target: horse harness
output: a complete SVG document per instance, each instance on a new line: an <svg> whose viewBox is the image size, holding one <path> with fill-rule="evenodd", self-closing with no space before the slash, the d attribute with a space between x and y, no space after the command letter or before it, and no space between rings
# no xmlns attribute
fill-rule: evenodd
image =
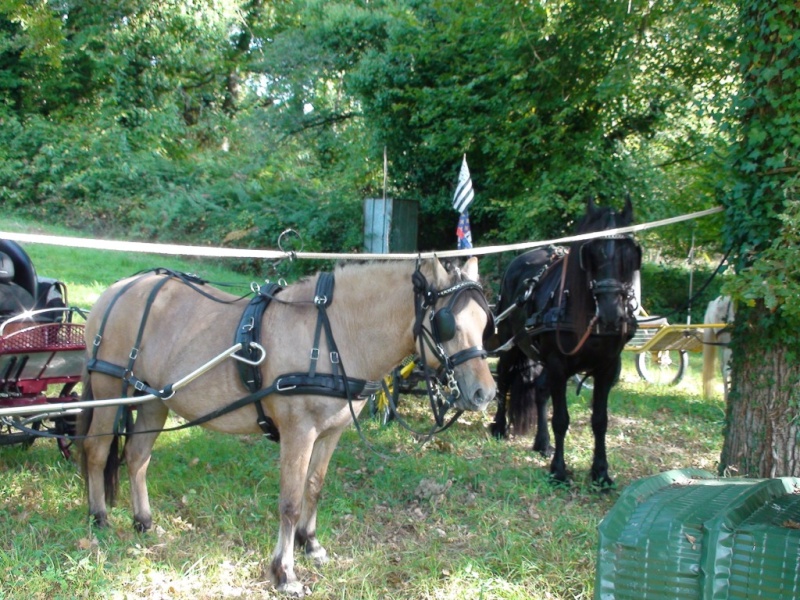
<svg viewBox="0 0 800 600"><path fill-rule="evenodd" d="M454 312L455 304L461 295L472 292L487 315L487 323L484 333L484 339L495 330L494 316L483 293L483 288L478 282L465 279L443 290L436 290L425 278L418 266L412 277L415 295L415 323L413 329L415 339L419 341L420 356L424 369L426 388L432 412L439 429L431 432L429 436L448 428L464 411L458 411L446 425L443 419L447 411L455 405L460 395L454 372L455 367L474 358L486 359L488 353L481 344L460 351L451 356L447 355L442 344L455 338L456 328ZM444 395L439 387L433 382L426 364L426 347L431 350L444 369L448 394ZM447 297L451 296L446 305L436 310L437 300ZM429 309L429 327L425 327L424 316Z"/></svg>
<svg viewBox="0 0 800 600"><path fill-rule="evenodd" d="M276 442L281 438L276 424L265 413L260 400L273 393L284 395L320 395L348 400L356 428L361 432L351 401L367 397L380 389L381 383L347 377L334 340L327 311L333 299L334 277L332 273L321 273L317 281L313 303L318 311L308 372L283 374L268 386L264 388L259 366L265 353L260 343L261 321L268 306L283 288L274 282L254 289L255 295L244 310L235 333L235 343L241 343L243 348L231 356L236 359L241 380L250 393L232 403L194 420L164 431L169 431L200 425L250 404L255 404L258 415L257 421L265 437ZM130 386L139 394L151 394L165 401L174 395L173 383L158 390L134 375L134 368L146 323L154 300L167 281L177 279L208 298L218 302L224 302L201 289L205 281L195 276L163 268L159 268L141 273L122 287L112 299L104 314L87 363L87 371L108 375L122 380L122 397L127 398ZM418 266L412 278L415 295L415 338L420 337L420 350L424 357L423 337L445 368L452 396L444 402L445 410L453 405L460 394L453 373L454 367L473 358L485 358L487 353L480 345L448 356L441 345L455 336L455 318L451 310L457 297L468 290L483 290L477 282L465 281L439 292L428 283ZM166 276L153 286L147 299L134 346L130 351L126 367L97 358L109 316L118 300L148 273ZM132 429L131 405L120 406L115 426L115 433L128 434ZM332 373L328 374L317 373L322 333L326 336ZM452 294L450 302L440 310L435 309L436 300ZM422 326L422 318L430 307L431 330ZM434 409L434 414L439 425L445 412ZM482 293L479 293L485 309L491 320L491 312ZM434 403L429 384L432 408Z"/></svg>
<svg viewBox="0 0 800 600"><path fill-rule="evenodd" d="M507 350L520 342L524 336L532 340L543 333L555 331L557 335L562 331L573 329L566 319L569 291L566 287L567 264L570 257L569 248L558 246L550 246L547 260L534 275L524 281L525 287L515 300L496 320L499 321L524 306L528 309L525 326L509 340L497 349L498 352ZM567 356L578 353L590 335L633 335L633 331L627 331L627 324L623 325L623 331L602 331L596 328L598 317L597 313L591 318L584 332L576 332L579 336L576 346L568 352L561 349L560 340L557 336L560 351ZM597 294L619 292L632 293L630 284L623 283L616 279L603 279L598 281L591 278L588 285L597 306ZM579 247L578 257L580 268L588 273L584 258L585 243ZM629 234L602 236L609 243L621 239L633 239ZM538 291L545 300L541 306L537 308L534 294ZM631 316L635 327L635 318Z"/></svg>

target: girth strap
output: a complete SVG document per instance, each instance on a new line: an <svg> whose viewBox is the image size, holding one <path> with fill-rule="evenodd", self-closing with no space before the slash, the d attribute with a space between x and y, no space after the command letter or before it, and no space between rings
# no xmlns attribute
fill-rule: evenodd
<svg viewBox="0 0 800 600"><path fill-rule="evenodd" d="M370 382L361 379L340 377L327 374L313 375L305 373L293 373L280 376L275 382L275 392L284 395L317 395L344 398L357 398L375 393L380 389L380 382Z"/></svg>

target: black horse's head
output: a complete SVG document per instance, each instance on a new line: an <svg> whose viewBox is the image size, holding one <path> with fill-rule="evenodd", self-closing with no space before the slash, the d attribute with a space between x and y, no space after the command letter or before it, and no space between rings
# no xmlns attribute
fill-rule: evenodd
<svg viewBox="0 0 800 600"><path fill-rule="evenodd" d="M624 325L630 317L633 298L633 280L641 265L641 249L631 234L611 234L573 243L570 247L570 257L567 278L567 287L570 291L570 299L574 312L572 316L578 331L583 330L595 315L601 329L607 331L620 331L625 329ZM576 233L581 234L607 231L631 225L633 218L633 210L629 196L621 213L607 207L597 207L591 198L587 205L587 212L578 225Z"/></svg>

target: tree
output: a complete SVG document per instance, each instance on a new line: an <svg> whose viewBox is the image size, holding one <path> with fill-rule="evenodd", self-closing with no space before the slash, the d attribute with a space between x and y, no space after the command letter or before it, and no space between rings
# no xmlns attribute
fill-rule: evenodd
<svg viewBox="0 0 800 600"><path fill-rule="evenodd" d="M445 231L453 233L449 203L461 153L467 152L478 198L471 211L477 229L500 241L541 238L570 228L570 216L580 213L587 193L609 201L630 192L636 197L640 218L661 217L678 209L706 208L712 201L713 168L721 155L714 152L718 133L710 126L722 113L731 53L733 4L677 1L653 3L519 2L432 1L396 0L381 45L366 50L344 79L345 88L360 101L376 149L388 146L399 193L419 200L428 221L426 244L439 244Z"/></svg>
<svg viewBox="0 0 800 600"><path fill-rule="evenodd" d="M176 0L43 0L0 0L0 201L33 209L37 215L56 212L75 223L112 224L133 235L201 238L211 243L237 236L237 243L264 243L261 231L290 226L305 229L306 237L334 250L358 247L360 202L383 191L383 150L389 150L389 194L421 203L420 248L442 248L455 243L454 216L450 203L462 153L466 151L478 199L470 211L478 243L541 239L570 229L588 194L612 202L631 192L640 221L711 206L725 144L715 124L725 123L731 65L733 1L677 0L619 2L430 0L199 0L190 4ZM685 227L660 235L659 246L686 249L691 232ZM705 222L698 224L700 242L716 242Z"/></svg>
<svg viewBox="0 0 800 600"><path fill-rule="evenodd" d="M753 477L800 476L800 291L800 270L796 264L800 251L800 43L800 3L779 0L747 0L741 3L740 28L742 37L740 67L743 83L736 105L740 118L730 172L734 184L725 197L727 241L735 252L736 277L726 287L737 302L736 324L733 339L732 389L728 399L726 435L719 470Z"/></svg>

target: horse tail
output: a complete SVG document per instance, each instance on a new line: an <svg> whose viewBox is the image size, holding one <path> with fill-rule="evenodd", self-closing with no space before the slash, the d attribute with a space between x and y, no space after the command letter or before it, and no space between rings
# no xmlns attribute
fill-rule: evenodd
<svg viewBox="0 0 800 600"><path fill-rule="evenodd" d="M110 506L114 506L119 486L119 467L122 461L119 446L119 435L114 434L104 469L104 485L106 502ZM76 423L76 431L77 443L80 450L80 467L84 481L88 483L88 458L85 449L85 440L90 428L94 413L94 408L85 408L79 413ZM90 401L94 399L90 376L84 371L82 401Z"/></svg>
<svg viewBox="0 0 800 600"><path fill-rule="evenodd" d="M713 384L715 367L716 363L718 339L715 329L706 327L703 331L703 367L702 371L703 391L703 396L706 400L713 395ZM704 324L712 324L720 322L721 316L719 313L721 304L725 299L721 296L708 303L704 319Z"/></svg>
<svg viewBox="0 0 800 600"><path fill-rule="evenodd" d="M88 465L88 460L85 449L85 440L92 420L93 412L93 408L84 408L77 414L75 425L75 444L79 451L79 459L81 472L85 482L87 481ZM93 400L94 398L91 386L91 382L86 370L84 370L82 381L83 384L82 389L81 400Z"/></svg>
<svg viewBox="0 0 800 600"><path fill-rule="evenodd" d="M537 423L537 404L539 391L536 384L537 378L541 372L541 365L537 363L522 353L519 353L517 360L510 370L511 381L509 387L509 396L507 407L508 420L517 435L527 435Z"/></svg>

